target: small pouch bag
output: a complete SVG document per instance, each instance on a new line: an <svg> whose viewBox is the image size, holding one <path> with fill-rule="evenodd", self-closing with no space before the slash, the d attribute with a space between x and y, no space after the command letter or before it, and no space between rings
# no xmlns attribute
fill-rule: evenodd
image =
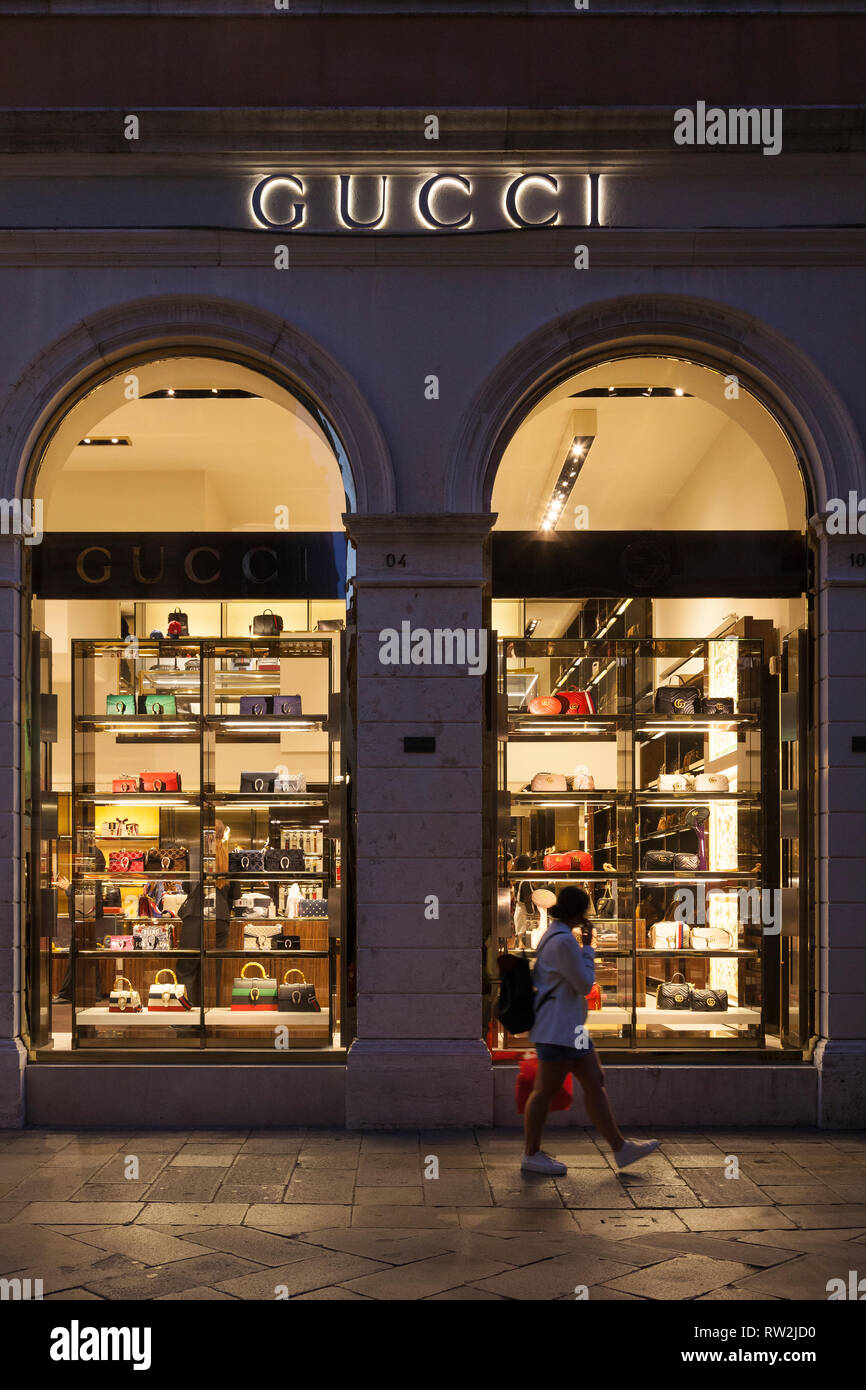
<svg viewBox="0 0 866 1390"><path fill-rule="evenodd" d="M281 849L270 847L265 849L263 859L263 866L265 870L275 872L305 872L305 858L302 850L297 848L289 849Z"/></svg>
<svg viewBox="0 0 866 1390"><path fill-rule="evenodd" d="M264 867L264 854L262 850L252 849L234 849L229 852L229 871L233 873L245 874L254 873L261 873Z"/></svg>
<svg viewBox="0 0 866 1390"><path fill-rule="evenodd" d="M549 717L554 716L560 716L563 712L563 704L557 696L537 696L530 701L528 708L530 714ZM569 708L569 703L566 699L564 708Z"/></svg>
<svg viewBox="0 0 866 1390"><path fill-rule="evenodd" d="M704 792L727 792L730 786L729 779L725 774L717 773L701 774L696 779L696 790Z"/></svg>
<svg viewBox="0 0 866 1390"><path fill-rule="evenodd" d="M277 980L267 976L264 966L259 961L249 961L243 966L240 976L234 979L232 990L231 1007L232 1011L277 1011ZM246 978L248 969L256 969L261 971L261 977Z"/></svg>
<svg viewBox="0 0 866 1390"><path fill-rule="evenodd" d="M321 1012L321 1007L317 999L314 984L306 981L303 971L297 969L287 970L279 987L278 996L280 1012ZM300 980L291 980L292 976L300 976Z"/></svg>
<svg viewBox="0 0 866 1390"><path fill-rule="evenodd" d="M671 680L679 680L679 685L669 684L659 687L655 693L655 713L667 716L692 716L701 712L703 704L703 695L700 687L686 684L681 676L675 676Z"/></svg>
<svg viewBox="0 0 866 1390"><path fill-rule="evenodd" d="M692 988L692 993L691 1007L696 1011L711 1013L728 1011L728 991L708 988Z"/></svg>
<svg viewBox="0 0 866 1390"><path fill-rule="evenodd" d="M275 935L271 942L272 949L280 949L288 951L297 950L301 950L301 939L299 935L284 934L286 935Z"/></svg>
<svg viewBox="0 0 866 1390"><path fill-rule="evenodd" d="M706 715L733 715L735 712L735 702L733 697L724 697L712 696L706 698L704 702L703 713Z"/></svg>
<svg viewBox="0 0 866 1390"><path fill-rule="evenodd" d="M692 1006L692 988L686 983L683 975L678 971L671 981L659 985L656 992L656 1006L658 1010L689 1010ZM682 981L681 985L678 981Z"/></svg>
<svg viewBox="0 0 866 1390"><path fill-rule="evenodd" d="M137 777L124 776L112 780L112 793L117 794L132 793L140 791L140 779Z"/></svg>
<svg viewBox="0 0 866 1390"><path fill-rule="evenodd" d="M129 694L117 695L111 694L106 697L106 715L130 715L135 713L135 699L133 695Z"/></svg>
<svg viewBox="0 0 866 1390"><path fill-rule="evenodd" d="M130 935L123 935L119 936L110 936L108 939L108 949L112 951L121 951L126 952L135 950L134 936Z"/></svg>
<svg viewBox="0 0 866 1390"><path fill-rule="evenodd" d="M237 901L237 915L247 918L265 919L274 915L273 911L274 905L272 899L265 893L251 891L241 894Z"/></svg>
<svg viewBox="0 0 866 1390"><path fill-rule="evenodd" d="M273 715L280 717L294 717L302 715L302 702L300 694L294 695L280 695L273 697Z"/></svg>
<svg viewBox="0 0 866 1390"><path fill-rule="evenodd" d="M165 968L157 973L149 989L148 1002L148 1012L172 1012L176 1013L189 1011L191 1006L187 996L185 984L179 984L173 970ZM171 978L170 984L161 980L162 974L168 974ZM148 931L158 930L149 927Z"/></svg>
<svg viewBox="0 0 866 1390"><path fill-rule="evenodd" d="M273 793L277 774L274 770L264 772L242 771L240 779L240 791L248 793Z"/></svg>
<svg viewBox="0 0 866 1390"><path fill-rule="evenodd" d="M141 999L138 991L134 990L129 980L125 977L117 976L109 997L109 1013L137 1013L142 1011Z"/></svg>
<svg viewBox="0 0 866 1390"><path fill-rule="evenodd" d="M673 869L676 856L672 851L650 851L645 854L644 861L644 869L648 871L663 869Z"/></svg>
<svg viewBox="0 0 866 1390"><path fill-rule="evenodd" d="M239 706L240 716L270 716L273 712L273 697L262 695L240 696Z"/></svg>
<svg viewBox="0 0 866 1390"><path fill-rule="evenodd" d="M547 793L556 792L564 792L568 790L567 778L562 774L546 772L539 772L533 777L530 786L530 791Z"/></svg>

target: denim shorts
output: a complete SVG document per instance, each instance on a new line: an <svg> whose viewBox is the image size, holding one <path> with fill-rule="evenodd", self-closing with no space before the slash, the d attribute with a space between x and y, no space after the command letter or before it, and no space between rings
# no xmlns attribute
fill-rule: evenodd
<svg viewBox="0 0 866 1390"><path fill-rule="evenodd" d="M538 1043L534 1044L538 1060L543 1061L576 1061L586 1056L589 1051L594 1049L591 1038L587 1038L587 1046L581 1049L565 1045Z"/></svg>

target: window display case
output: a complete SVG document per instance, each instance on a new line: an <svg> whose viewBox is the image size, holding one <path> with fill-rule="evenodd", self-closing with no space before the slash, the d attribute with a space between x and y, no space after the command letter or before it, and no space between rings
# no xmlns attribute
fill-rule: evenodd
<svg viewBox="0 0 866 1390"><path fill-rule="evenodd" d="M71 1049L322 1049L340 1044L340 746L334 634L228 639L77 640L73 642L72 874L69 888L70 942L54 956L68 956Z"/></svg>
<svg viewBox="0 0 866 1390"><path fill-rule="evenodd" d="M631 638L613 641L524 639L499 643L500 730L499 765L500 805L498 951L524 948L532 958L556 891L568 883L580 884L590 896L598 989L589 1000L588 1027L596 1043L612 1048L756 1048L764 1043L763 968L765 937L778 930L777 884L768 882L766 848L774 821L767 791L772 748L778 749L769 725L761 641L727 637L716 640ZM517 1045L493 1020L489 1037L494 1049Z"/></svg>

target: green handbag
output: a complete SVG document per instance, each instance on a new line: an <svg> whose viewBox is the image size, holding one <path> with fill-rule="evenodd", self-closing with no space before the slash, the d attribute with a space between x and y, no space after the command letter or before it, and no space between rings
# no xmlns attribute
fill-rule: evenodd
<svg viewBox="0 0 866 1390"><path fill-rule="evenodd" d="M173 694L163 695L149 695L139 696L139 713L156 716L175 716L177 712L176 699Z"/></svg>
<svg viewBox="0 0 866 1390"><path fill-rule="evenodd" d="M245 964L239 977L235 978L233 983L231 1009L241 1011L276 1011L278 1007L277 1000L277 978L269 978L260 962L251 960ZM262 977L246 978L246 971L253 966L262 971Z"/></svg>
<svg viewBox="0 0 866 1390"><path fill-rule="evenodd" d="M133 695L125 694L123 695L111 694L106 697L106 715L130 715L135 714L135 701Z"/></svg>

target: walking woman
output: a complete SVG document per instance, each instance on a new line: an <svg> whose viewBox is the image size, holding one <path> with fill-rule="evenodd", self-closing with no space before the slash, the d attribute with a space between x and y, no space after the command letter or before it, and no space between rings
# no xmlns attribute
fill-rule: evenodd
<svg viewBox="0 0 866 1390"><path fill-rule="evenodd" d="M521 1164L522 1171L558 1176L567 1173L567 1167L539 1149L551 1100L571 1071L582 1087L588 1117L611 1147L617 1167L623 1169L659 1148L656 1139L642 1142L624 1139L612 1114L604 1083L604 1075L585 1025L587 1009L586 997L595 982L595 954L591 945L592 927L586 916L591 900L583 889L573 886L562 889L551 912L551 923L537 946L534 970L535 998L535 1019L530 1035L538 1057L537 1079L525 1109L525 1151ZM579 929L582 945L572 934Z"/></svg>

